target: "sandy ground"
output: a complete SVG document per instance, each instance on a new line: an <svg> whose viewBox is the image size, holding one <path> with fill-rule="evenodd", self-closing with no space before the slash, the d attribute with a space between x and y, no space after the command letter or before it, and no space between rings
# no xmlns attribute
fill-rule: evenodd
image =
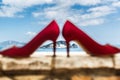
<svg viewBox="0 0 120 80"><path fill-rule="evenodd" d="M34 52L31 56L31 57L35 57L46 56L52 56L53 54L53 52ZM82 51L78 52L70 52L70 55L73 56L79 56L77 55L82 56L89 56L89 55L85 53L87 52ZM59 56L66 56L68 54L65 52L56 52L56 55Z"/></svg>

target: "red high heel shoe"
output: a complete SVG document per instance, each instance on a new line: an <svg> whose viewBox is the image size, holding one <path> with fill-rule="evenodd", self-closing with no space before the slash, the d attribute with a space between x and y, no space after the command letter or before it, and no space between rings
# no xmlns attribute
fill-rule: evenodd
<svg viewBox="0 0 120 80"><path fill-rule="evenodd" d="M73 40L77 41L82 48L89 54L99 56L106 56L118 53L119 51L120 53L120 49L117 48L108 44L104 45L102 45L98 43L95 41L84 32L78 28L73 24L69 21L67 21L64 25L63 29L62 34L66 41L67 47L67 56L69 57L70 56L69 53L69 43L72 39Z"/></svg>
<svg viewBox="0 0 120 80"><path fill-rule="evenodd" d="M13 47L0 52L0 54L4 55L2 56L15 57L27 57L31 55L44 41L48 40L52 40L53 42L53 47L54 55L53 55L55 58L56 54L55 56L56 48L56 40L59 34L59 28L56 22L53 20L47 27L40 32L28 43L24 46L23 47L19 47L13 46Z"/></svg>

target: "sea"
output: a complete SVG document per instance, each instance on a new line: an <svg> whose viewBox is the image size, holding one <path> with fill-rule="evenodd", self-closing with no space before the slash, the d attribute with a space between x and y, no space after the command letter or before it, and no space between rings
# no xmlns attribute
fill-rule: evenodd
<svg viewBox="0 0 120 80"><path fill-rule="evenodd" d="M36 51L40 52L53 52L53 48L41 48ZM75 52L84 51L80 48L70 48L71 53L72 52ZM56 48L56 52L66 52L66 48Z"/></svg>
<svg viewBox="0 0 120 80"><path fill-rule="evenodd" d="M53 50L53 48L40 48L36 51L41 52L52 52ZM76 48L70 48L70 52L78 52L85 51L80 47ZM56 51L59 52L66 52L66 48L56 48ZM120 48L120 45L112 45L118 48Z"/></svg>

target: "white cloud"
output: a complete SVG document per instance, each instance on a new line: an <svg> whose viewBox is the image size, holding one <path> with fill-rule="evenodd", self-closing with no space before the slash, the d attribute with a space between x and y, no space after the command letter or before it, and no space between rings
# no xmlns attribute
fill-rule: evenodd
<svg viewBox="0 0 120 80"><path fill-rule="evenodd" d="M105 16L115 12L117 10L115 8L107 6L101 6L97 7L94 7L87 10L87 12L90 12L87 14L85 14L80 17L83 19L85 19L96 18Z"/></svg>
<svg viewBox="0 0 120 80"><path fill-rule="evenodd" d="M31 14L35 17L38 17L42 14L38 12L34 12Z"/></svg>
<svg viewBox="0 0 120 80"><path fill-rule="evenodd" d="M15 13L21 11L21 9L13 7L3 6L2 6L0 10L0 17L14 17Z"/></svg>
<svg viewBox="0 0 120 80"><path fill-rule="evenodd" d="M38 5L47 3L51 3L53 1L51 0L2 0L2 4L4 4L4 6L1 6L0 11L0 17L11 17L18 16L19 17L20 16L21 18L21 15L17 15L18 12L21 12L25 10L23 9L36 5ZM22 15L22 17L23 17L23 16Z"/></svg>
<svg viewBox="0 0 120 80"><path fill-rule="evenodd" d="M4 7L8 8L7 9L1 8L0 11L0 17L12 17L16 16L17 13L20 12L24 11L25 8L31 7L35 5L39 5L47 3L54 3L58 5L60 7L57 8L56 6L57 10L59 8L66 8L66 6L70 7L70 6L75 4L86 5L95 5L101 2L101 0L73 0L75 1L71 0L67 1L67 2L64 0L2 0L2 4L4 4L3 8ZM39 14L32 14L37 17ZM48 15L48 17L50 13L51 14L49 11Z"/></svg>
<svg viewBox="0 0 120 80"><path fill-rule="evenodd" d="M24 7L30 7L34 5L37 5L47 3L51 3L53 1L51 0L2 0L2 2L3 4L13 6L22 8L21 7L23 8Z"/></svg>
<svg viewBox="0 0 120 80"><path fill-rule="evenodd" d="M84 14L80 14L84 11L80 10L73 10L69 8L61 8L57 6L51 8L47 8L43 11L41 12L37 12L35 13L34 11L34 14L38 14L37 17L39 18L44 17L46 19L50 20L54 19L58 21L60 26L62 26L66 20L71 20L73 22L83 26L96 25L104 23L104 19L98 19L104 16L108 15L114 12L114 9L111 8L107 6L103 6L92 8L91 8L88 10L86 10L90 13ZM79 24L80 23L82 24Z"/></svg>
<svg viewBox="0 0 120 80"><path fill-rule="evenodd" d="M68 19L75 23L83 22L83 26L93 25L96 25L101 24L105 22L104 19L104 17L116 12L116 7L118 7L120 3L119 3L120 1L118 0L73 0L75 1L71 0L66 1L64 0L3 0L2 3L3 4L5 5L1 7L0 12L0 17L12 17L16 16L23 17L23 15L17 15L17 13L24 11L25 8L27 8L31 7L35 5L39 5L47 3L52 4L56 4L55 6L43 8L41 12L41 7L39 12L38 10L35 12L31 12L32 14L35 18L39 18L40 20L41 21L37 21L41 24L40 22L42 21L44 24L49 21L54 19L58 21L56 22L59 22L59 25L63 25L66 20ZM84 10L80 9L78 9L77 10L70 8L74 5L75 5L77 4L81 6L88 6L90 7ZM97 4L101 4L100 6ZM85 24L86 22L86 25Z"/></svg>
<svg viewBox="0 0 120 80"><path fill-rule="evenodd" d="M33 32L30 31L26 33L26 35L31 36L35 36L36 34L37 33Z"/></svg>
<svg viewBox="0 0 120 80"><path fill-rule="evenodd" d="M111 5L114 3L119 1L117 0L76 0L72 1L70 0L66 2L65 0L57 0L53 3L56 3L56 6L52 7L46 8L42 11L39 12L39 11L33 13L37 15L33 15L36 16L40 18L44 18L43 17L48 20L56 19L59 23L60 25L63 24L64 24L64 23L67 19L70 20L75 23L81 25L78 23L82 22L83 26L95 25L102 24L104 23L106 19L103 19L107 16L109 16L109 15L117 12L117 8ZM95 5L83 10L82 9L78 9L76 10L71 8L71 6L75 5L75 4L87 6L91 5ZM101 4L100 6L97 4Z"/></svg>
<svg viewBox="0 0 120 80"><path fill-rule="evenodd" d="M102 12L110 12L114 10L112 7L106 6L100 6L98 7L91 8L87 11L90 12L99 12L97 11Z"/></svg>
<svg viewBox="0 0 120 80"><path fill-rule="evenodd" d="M50 23L50 21L46 20L44 21L38 21L37 23L40 25L46 25L44 27ZM36 23L35 22L35 24L36 24Z"/></svg>
<svg viewBox="0 0 120 80"><path fill-rule="evenodd" d="M55 11L49 11L47 12L46 13L46 17L48 17L52 18L56 16L57 15L59 14Z"/></svg>
<svg viewBox="0 0 120 80"><path fill-rule="evenodd" d="M116 1L118 2L115 2L111 5L114 7L120 7L120 1Z"/></svg>
<svg viewBox="0 0 120 80"><path fill-rule="evenodd" d="M95 5L101 3L101 0L75 0L76 4L85 5Z"/></svg>
<svg viewBox="0 0 120 80"><path fill-rule="evenodd" d="M42 11L38 12L34 12L33 15L35 17L39 18L41 20L43 17L45 19L44 22L45 23L54 19L58 22L59 22L59 25L62 26L66 20L67 19L71 16L72 16L70 11L68 10L66 9L68 8L63 9L65 8L61 8L57 6L51 8L47 8ZM39 22L41 22L40 20ZM37 14L37 15L36 16L36 14Z"/></svg>
<svg viewBox="0 0 120 80"><path fill-rule="evenodd" d="M69 1L63 0L54 0L55 3L59 5L66 6L70 6L76 4L87 6L92 5L96 5L102 2L101 0L73 0L75 1L71 0L67 0Z"/></svg>
<svg viewBox="0 0 120 80"><path fill-rule="evenodd" d="M91 20L87 20L83 22L82 21L80 25L83 26L96 25L103 24L104 23L104 19L89 19Z"/></svg>

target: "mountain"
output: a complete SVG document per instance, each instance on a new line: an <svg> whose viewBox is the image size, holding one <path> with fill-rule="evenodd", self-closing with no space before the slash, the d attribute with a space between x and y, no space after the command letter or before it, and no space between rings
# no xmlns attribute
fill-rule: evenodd
<svg viewBox="0 0 120 80"><path fill-rule="evenodd" d="M25 45L26 43L16 41L8 40L9 41L0 42L0 49L5 49L15 45L20 47ZM66 42L64 41L57 41L56 44L56 48L66 48ZM39 48L53 48L53 43L49 43L49 44L44 45ZM78 48L78 47L75 43L71 43L70 46L70 48Z"/></svg>
<svg viewBox="0 0 120 80"><path fill-rule="evenodd" d="M56 44L56 48L66 48L66 42L64 41L57 41ZM51 44L44 45L39 48L53 48L53 43L49 43ZM71 43L70 46L70 48L78 48L78 47L75 43Z"/></svg>
<svg viewBox="0 0 120 80"><path fill-rule="evenodd" d="M25 45L25 43L16 41L8 40L9 41L0 42L0 49L2 49L10 47L16 45L17 46L21 46Z"/></svg>

